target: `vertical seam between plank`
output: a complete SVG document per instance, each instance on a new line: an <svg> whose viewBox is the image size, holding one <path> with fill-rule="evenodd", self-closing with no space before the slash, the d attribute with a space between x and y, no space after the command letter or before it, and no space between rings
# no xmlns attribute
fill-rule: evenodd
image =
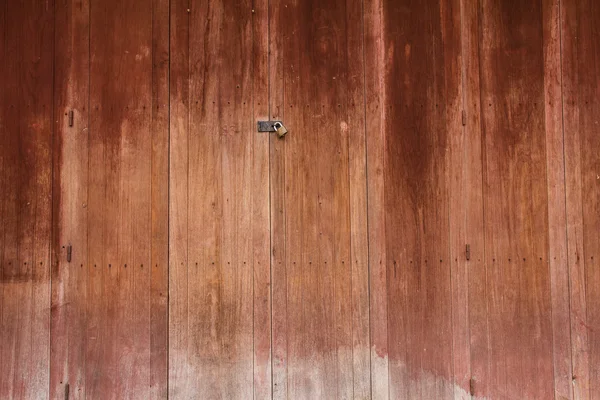
<svg viewBox="0 0 600 400"><path fill-rule="evenodd" d="M255 319L256 315L255 300L255 264L256 260L255 255L254 221L253 217L255 212L254 207L256 193L251 193L250 208L250 232L252 232L250 240L252 250L251 254L252 260L251 264L252 302L252 366L252 398L256 399L256 382L255 367L256 363L255 328ZM250 68L251 94L250 92L251 105L250 132L253 132L253 122L256 118L255 113L255 81L256 77L255 72L255 59L256 55L255 50L254 32L255 24L254 12L255 10L254 1L251 2L252 11L250 19L251 33L251 47ZM252 162L251 167L254 168L255 160L255 156L256 134L251 135L251 155L250 159ZM253 168L251 182L253 182L256 174ZM254 190L255 186L251 185Z"/></svg>
<svg viewBox="0 0 600 400"><path fill-rule="evenodd" d="M480 0L478 1L477 18L478 25L477 28L477 57L479 77L479 125L480 131L481 165L482 169L481 176L482 211L483 245L483 264L485 272L484 297L486 308L486 332L487 338L486 377L488 380L487 385L489 385L490 371L490 359L489 355L491 351L490 329L489 316L488 281L487 239L486 230L486 205L485 186L487 175L487 150L485 144L485 140L486 136L483 127L484 121L482 108L483 100L482 71L481 55L482 25L482 13Z"/></svg>
<svg viewBox="0 0 600 400"><path fill-rule="evenodd" d="M48 346L47 350L48 362L48 379L47 383L48 393L50 397L51 389L51 357L52 335L52 315L51 311L52 301L52 264L54 251L55 223L57 221L54 210L55 198L55 173L57 172L54 166L56 127L55 119L56 105L55 97L56 85L56 3L53 3L53 7L52 24L53 28L52 53L52 87L51 91L52 101L50 114L51 118L50 122L52 127L51 131L50 146L50 166L51 170L50 175L50 230L49 253L49 259L45 260L50 264L44 268L48 268L48 283L49 287L48 296L48 302L50 309L48 319ZM35 268L36 262L32 259L32 268Z"/></svg>
<svg viewBox="0 0 600 400"><path fill-rule="evenodd" d="M272 167L271 142L270 135L267 134L268 150L268 180L269 202L269 254L268 258L269 262L269 300L270 308L269 312L270 334L270 368L271 380L270 385L271 399L273 398L274 390L274 348L273 325L273 263L272 258L273 232L272 205L272 192L271 171ZM267 98L267 120L270 120L271 112L271 60L270 13L271 9L270 4L270 0L267 0L267 7L266 11L267 17Z"/></svg>
<svg viewBox="0 0 600 400"><path fill-rule="evenodd" d="M167 255L166 266L167 272L166 276L167 280L167 286L166 295L167 299L166 316L166 373L166 398L168 399L169 395L170 359L169 353L170 345L170 280L170 246L171 236L170 232L171 228L170 210L171 206L171 90L171 1L168 0L168 26L167 49L168 53L167 82L167 94L168 98L167 105L167 247L166 245Z"/></svg>
<svg viewBox="0 0 600 400"><path fill-rule="evenodd" d="M88 35L87 64L88 69L86 89L87 87L87 128L86 132L87 136L87 154L86 158L87 162L87 166L86 205L89 201L90 161L89 155L90 151L91 119L91 19L92 1L90 0L88 4L88 16L87 31ZM88 344L87 335L84 339L84 369L83 373L84 387L84 398L87 398L87 350ZM88 278L89 278L90 256L89 233L89 212L87 207L86 210L86 248L88 269ZM86 282L85 301L86 305L85 322L86 328L88 324L88 306L87 306L89 286L89 279ZM100 274L102 275L103 266L101 262Z"/></svg>
<svg viewBox="0 0 600 400"><path fill-rule="evenodd" d="M461 114L466 113L469 106L467 99L468 86L466 78L467 74L464 40L465 35L468 38L470 32L465 33L465 18L466 13L464 0L460 0L461 47L461 62L462 98L462 107ZM471 332L470 292L470 264L464 261L465 281L467 286L466 295L466 303L467 311L466 315L467 323L467 338L466 338L469 356L468 361L468 373L470 381L473 374L472 365ZM468 136L469 128L468 124L463 127L463 149ZM464 239L468 244L471 232L467 232L465 228ZM463 165L469 161L465 151L463 153ZM470 51L468 51L469 62L471 62ZM474 395L469 388L469 395L472 396ZM469 169L472 174L471 164L469 162Z"/></svg>
<svg viewBox="0 0 600 400"><path fill-rule="evenodd" d="M363 75L362 79L363 89L363 123L364 145L364 151L365 193L366 218L367 254L366 260L367 264L367 293L368 313L367 317L368 321L368 334L369 366L369 394L372 398L372 354L371 350L372 346L371 339L371 280L370 257L369 223L368 212L369 208L368 173L368 159L367 120L366 69L365 27L365 0L361 0L361 42L362 50L362 69Z"/></svg>
<svg viewBox="0 0 600 400"><path fill-rule="evenodd" d="M542 82L542 94L544 98L542 102L544 109L544 122L543 126L544 138L544 167L546 188L545 192L546 196L546 218L547 230L545 248L548 260L547 261L546 271L548 275L548 287L550 294L550 322L551 328L550 332L552 353L552 383L554 396L556 396L556 389L557 385L556 374L556 361L555 340L556 338L553 325L555 314L553 301L555 293L553 291L552 282L553 260L551 260L551 239L550 212L551 208L550 199L550 193L548 159L548 150L549 146L548 139L548 126L546 116L546 109L547 105L545 100L546 90L547 73L546 48L548 39L545 34L546 15L548 11L544 6L544 0L539 0L539 4L541 16L541 22L540 26L542 53L543 57L541 70ZM532 258L535 260L534 248L532 246ZM528 160L533 163L531 153ZM534 192L532 186L530 193ZM534 182L530 182L531 187ZM534 214L534 209L531 213Z"/></svg>
<svg viewBox="0 0 600 400"><path fill-rule="evenodd" d="M564 88L563 50L563 38L562 15L562 2L558 0L558 13L559 47L560 80L561 106L561 121L563 161L563 178L564 182L563 189L564 202L565 224L566 254L565 253L568 279L568 298L569 304L568 311L568 315L571 326L569 327L570 361L570 370L571 374L570 381L574 373L573 350L573 339L571 307L572 303L572 284L569 264L570 266L569 241L569 231L567 187L567 163L565 147L565 111ZM575 389L574 385L570 385L571 391L571 398L575 397Z"/></svg>

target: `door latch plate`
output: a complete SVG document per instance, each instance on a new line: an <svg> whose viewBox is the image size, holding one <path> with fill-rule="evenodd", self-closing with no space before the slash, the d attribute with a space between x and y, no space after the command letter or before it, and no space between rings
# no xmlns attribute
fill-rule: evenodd
<svg viewBox="0 0 600 400"><path fill-rule="evenodd" d="M277 131L275 125L276 123L280 123L281 125L281 121L258 121L258 132L275 132Z"/></svg>

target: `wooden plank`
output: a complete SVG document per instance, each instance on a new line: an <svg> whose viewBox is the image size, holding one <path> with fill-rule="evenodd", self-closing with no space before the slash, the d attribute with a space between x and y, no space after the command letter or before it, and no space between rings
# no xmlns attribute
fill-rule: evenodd
<svg viewBox="0 0 600 400"><path fill-rule="evenodd" d="M349 129L345 132L348 149L348 154L350 231L351 235L349 261L351 265L351 308L353 379L352 398L361 399L368 399L371 393L370 374L370 334L369 311L369 273L368 246L366 144L365 85L364 36L364 19L362 2L353 1L346 4L346 26L352 28L347 31L346 51L350 60L356 60L348 64L346 80L348 88L346 117L347 121L346 127L341 129Z"/></svg>
<svg viewBox="0 0 600 400"><path fill-rule="evenodd" d="M570 324L569 274L567 260L567 240L565 200L565 174L563 124L563 115L561 71L560 4L560 0L545 0L542 4L543 22L544 76L544 100L546 143L547 196L548 200L548 256L551 290L554 387L554 397L560 399L571 399L573 391L572 378L571 333L565 327Z"/></svg>
<svg viewBox="0 0 600 400"><path fill-rule="evenodd" d="M53 244L51 345L50 392L52 398L63 398L68 384L71 398L79 398L85 396L85 375L87 300L88 243L87 239L88 163L89 85L89 2L62 1L57 3L55 9L55 46L62 50L55 54L54 61L55 74L54 112L55 130L53 147L54 161L53 200ZM71 246L71 261L67 260L67 246Z"/></svg>
<svg viewBox="0 0 600 400"><path fill-rule="evenodd" d="M271 321L272 343L272 398L277 399L288 399L288 334L288 314L287 309L288 287L286 248L286 226L288 207L286 203L286 187L287 165L286 150L287 140L281 140L277 135L270 135L269 140L270 193L271 243L271 294L272 298ZM284 120L287 115L284 105L285 74L284 69L286 65L283 55L285 35L269 34L269 112L272 120ZM269 2L269 32L279 32L285 25L284 21L280 16L282 9L279 2Z"/></svg>
<svg viewBox="0 0 600 400"><path fill-rule="evenodd" d="M0 122L2 139L1 166L3 183L2 204L3 238L1 286L0 357L3 361L0 382L0 398L47 398L49 375L50 270L52 145L52 72L53 50L53 3L43 4L6 3L2 12L3 24L3 94Z"/></svg>
<svg viewBox="0 0 600 400"><path fill-rule="evenodd" d="M171 91L172 128L171 139L171 230L172 252L170 322L171 347L173 352L170 356L170 395L176 397L229 398L248 398L253 392L255 356L253 314L256 310L253 273L259 261L268 269L268 222L267 217L268 201L267 136L256 134L253 91L255 81L253 68L255 64L251 2L215 1L196 4L174 4L172 10L172 50L175 42L180 48L173 53ZM268 281L260 281L262 296L268 295ZM269 392L269 384L262 382L257 390ZM258 79L267 82L264 73ZM267 269L260 272L264 279ZM267 336L266 351L270 348Z"/></svg>
<svg viewBox="0 0 600 400"><path fill-rule="evenodd" d="M571 293L571 335L573 366L572 380L575 399L598 399L600 372L600 336L598 332L600 321L597 309L600 297L597 286L600 279L598 272L598 250L600 246L600 236L597 231L599 222L598 175L600 160L597 154L598 143L598 65L597 61L599 50L597 39L600 35L595 23L599 11L593 1L565 2L561 8L564 127L568 252Z"/></svg>
<svg viewBox="0 0 600 400"><path fill-rule="evenodd" d="M455 127L457 123L463 127L450 136L449 184L450 252L452 292L452 322L454 399L468 399L480 389L475 383L483 376L480 366L487 348L485 294L480 301L473 294L480 295L481 288L485 286L483 223L481 136L479 106L478 10L476 2L461 0L459 14L453 25L461 28L460 60L461 78L460 100L454 103L454 107L449 107L449 118ZM452 117L460 119L452 121Z"/></svg>
<svg viewBox="0 0 600 400"><path fill-rule="evenodd" d="M90 62L90 198L89 211L90 269L89 284L92 321L86 361L86 388L88 396L148 397L150 388L151 362L150 336L151 258L151 177L152 141L151 132L152 110L152 7L140 2L91 4Z"/></svg>
<svg viewBox="0 0 600 400"><path fill-rule="evenodd" d="M482 2L480 36L482 108L484 143L484 191L486 258L488 269L488 300L491 358L490 379L488 397L552 398L552 387L546 383L553 380L551 302L548 250L548 209L544 120L544 79L543 16L541 4L521 3L517 4Z"/></svg>
<svg viewBox="0 0 600 400"><path fill-rule="evenodd" d="M356 176L364 171L364 125L361 40L359 32L350 33L353 27L361 24L360 3L351 1L315 2L272 3L270 28L272 40L271 117L283 119L290 132L284 139L272 138L271 167L272 225L274 398L346 398L368 392L367 346L367 282L353 279L366 279L366 225L353 236L350 227L361 224L352 214L360 204L360 188ZM357 247L357 262L353 267L353 245ZM354 353L355 344L363 349ZM350 145L350 134L356 136Z"/></svg>
<svg viewBox="0 0 600 400"><path fill-rule="evenodd" d="M459 57L460 43L459 2L437 1L417 4L407 2L397 8L385 2L383 42L386 49L387 63L384 78L386 89L382 106L386 111L383 128L385 133L384 184L388 294L388 312L390 372L390 398L450 398L454 396L452 384L452 308L449 211L449 155L450 139L460 131L460 114L453 112L462 101ZM423 32L424 25L430 28Z"/></svg>
<svg viewBox="0 0 600 400"><path fill-rule="evenodd" d="M368 202L368 229L370 284L369 292L370 298L370 331L371 397L379 399L389 398L388 319L388 308L386 260L386 234L384 180L384 155L385 149L384 134L385 104L386 96L384 79L386 58L385 45L383 41L383 0L369 0L364 3L365 37L364 61L365 65L365 101L367 136L367 180Z"/></svg>
<svg viewBox="0 0 600 400"><path fill-rule="evenodd" d="M169 214L169 112L170 96L169 92L170 32L170 2L166 0L157 0L152 2L152 121L151 125L152 137L151 164L151 261L147 267L151 269L150 276L150 398L161 399L168 397L168 320Z"/></svg>
<svg viewBox="0 0 600 400"><path fill-rule="evenodd" d="M188 258L188 172L189 90L189 22L187 1L172 1L170 11L170 93L169 97L170 117L169 176L169 339L169 381L169 398L184 397L189 391L188 386L190 374L188 366L188 298L188 278L187 274Z"/></svg>
<svg viewBox="0 0 600 400"><path fill-rule="evenodd" d="M0 343L0 355L4 355L6 351L5 346L6 342L5 338L4 321L4 290L5 286L4 281L5 261L5 252L6 226L8 221L6 210L11 173L7 165L9 161L7 150L9 146L3 146L0 150L0 217L4 223L0 227L0 283L0 316L0 338L3 339ZM5 79L8 74L7 62L1 62L0 67L0 136L4 142L9 133L7 125L10 115L8 81ZM6 41L7 32L6 15L6 7L0 7L0 19L3 23L0 27L0 52L3 60L7 60L7 50ZM1 377L8 377L9 372L4 369L8 363L0 363L0 394L7 397L8 391L7 378Z"/></svg>
<svg viewBox="0 0 600 400"><path fill-rule="evenodd" d="M464 265L466 277L468 281L467 321L463 320L464 314L453 312L455 328L453 336L455 343L463 338L465 327L469 336L469 343L458 342L459 350L468 347L470 360L466 361L455 351L455 359L462 360L464 368L455 368L455 378L460 387L468 391L467 395L484 398L488 392L489 372L489 352L487 282L487 277L484 235L482 169L482 142L480 92L479 27L479 2L462 0L461 5L463 89L464 124L464 135L462 141L456 142L455 146L463 146L462 161L451 162L458 180L452 183L452 194L462 193L461 198L455 199L457 205L450 211L451 218L457 218L460 224L458 234L452 244L452 260ZM453 281L458 288L461 277L453 275ZM455 390L455 398L464 398L464 392L460 394ZM459 216L453 215L456 207L460 209ZM454 303L464 307L464 297L461 302ZM470 366L470 375L465 375ZM469 256L467 260L467 245Z"/></svg>
<svg viewBox="0 0 600 400"><path fill-rule="evenodd" d="M269 14L268 1L262 0L252 2L252 102L254 120L251 128L253 133L252 150L253 157L252 174L252 188L253 198L251 216L252 237L253 321L254 380L254 399L270 399L272 394L271 309L271 285L270 246L265 245L270 242L270 170L269 166L270 142L267 134L257 131L254 127L259 120L269 120Z"/></svg>

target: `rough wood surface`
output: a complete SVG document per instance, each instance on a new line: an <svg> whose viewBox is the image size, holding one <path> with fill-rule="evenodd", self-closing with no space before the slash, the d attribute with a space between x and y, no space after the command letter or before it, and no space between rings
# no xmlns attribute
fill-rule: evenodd
<svg viewBox="0 0 600 400"><path fill-rule="evenodd" d="M153 195L153 184L165 184L164 180L153 181L152 172L154 160L160 163L160 147L166 149L165 122L159 130L160 116L153 108L155 96L164 96L166 80L157 78L153 66L161 50L156 48L153 39L159 40L159 33L153 30L153 16L160 18L160 4L130 1L95 3L90 4L90 91L88 233L88 315L87 319L85 397L149 398L157 386L166 387L166 375L159 379L153 372L153 362L161 364L153 350L153 341L166 342L166 328L151 331L153 320L166 318L166 306L160 306L160 291L154 290L157 280L151 264L166 241L166 231L156 231L156 226L165 225L164 201ZM162 212L153 226L153 214L162 207ZM167 268L164 264L154 268Z"/></svg>
<svg viewBox="0 0 600 400"><path fill-rule="evenodd" d="M452 382L452 308L449 211L449 157L450 139L460 133L461 71L459 60L460 44L460 3L451 1L431 1L422 3L405 3L383 2L383 45L385 49L384 94L381 106L384 110L383 132L384 140L384 189L386 270L387 274L390 398L450 398L454 396ZM423 24L429 27L425 33L422 29Z"/></svg>
<svg viewBox="0 0 600 400"><path fill-rule="evenodd" d="M0 86L0 169L1 173L0 204L1 238L0 265L0 398L48 398L49 379L50 329L50 250L52 211L52 110L53 106L52 79L54 22L54 6L51 2L2 2L0 37L2 41L0 52L2 56Z"/></svg>
<svg viewBox="0 0 600 400"><path fill-rule="evenodd" d="M267 366L264 359L256 365L256 356L269 360L270 342L264 331L269 309L268 248L268 137L257 133L253 89L266 98L266 70L266 61L254 57L254 50L266 51L253 41L253 33L266 29L252 11L252 2L206 1L197 3L174 2L171 6L171 46L178 48L172 55L171 82L171 191L170 350L170 372L169 393L176 398L252 398L254 390L255 366L263 369L258 387L264 397ZM255 331L262 333L261 348L255 348ZM254 313L260 319L261 326L255 326ZM265 5L257 11L267 13Z"/></svg>
<svg viewBox="0 0 600 400"><path fill-rule="evenodd" d="M384 120L386 113L384 104L386 95L384 77L386 59L385 44L382 39L383 31L383 6L381 0L367 0L364 4L364 22L365 106L367 160L368 228L369 298L371 389L371 398L388 399L390 394L388 347L388 304L385 242L386 242L384 180L385 139Z"/></svg>
<svg viewBox="0 0 600 400"><path fill-rule="evenodd" d="M599 106L598 95L598 80L600 69L597 60L600 50L597 38L599 34L596 21L600 11L594 1L565 1L561 8L562 23L561 27L562 48L564 135L566 178L566 199L569 272L571 292L571 336L573 365L572 381L575 399L600 399L600 314L598 310L600 300L598 264L600 248L600 236L598 228L600 221L599 183L600 159L598 152L600 141L598 115Z"/></svg>
<svg viewBox="0 0 600 400"><path fill-rule="evenodd" d="M600 391L599 171L598 96L598 8L593 0L492 1L488 0L250 0L0 1L0 398L314 398L595 399ZM285 138L256 131L257 120L283 120L290 132Z"/></svg>
<svg viewBox="0 0 600 400"><path fill-rule="evenodd" d="M484 1L481 8L480 65L484 173L484 203L489 332L491 352L488 397L553 398L553 386L547 383L553 382L552 319L548 250L548 199L546 175L546 136L544 130L544 80L543 13L541 3L493 2Z"/></svg>
<svg viewBox="0 0 600 400"><path fill-rule="evenodd" d="M53 204L54 231L53 236L51 361L50 392L52 398L63 397L68 384L71 398L85 398L85 383L87 323L88 231L87 219L88 183L89 86L89 2L60 1L55 4L55 43L62 51L55 53L54 132L53 152L54 156ZM71 261L67 260L67 247L71 245Z"/></svg>
<svg viewBox="0 0 600 400"><path fill-rule="evenodd" d="M548 257L551 291L554 382L554 397L563 400L571 399L573 391L572 377L571 332L566 327L570 325L569 289L569 276L567 260L567 216L565 210L565 170L564 153L562 84L561 51L560 0L543 0L542 4L543 32L545 133L546 135L546 161L548 216Z"/></svg>
<svg viewBox="0 0 600 400"><path fill-rule="evenodd" d="M276 57L272 64L272 85L276 85L271 98L271 117L283 119L290 132L283 140L273 137L271 154L272 232L274 377L274 398L348 398L368 395L368 375L366 346L368 339L366 272L366 224L361 225L359 214L366 212L366 199L355 179L365 173L364 130L363 70L360 31L361 22L360 3L353 1L309 2L271 2L271 57ZM355 343L362 343L360 350L354 352ZM353 247L357 254L356 263L352 259ZM353 223L356 228L355 237L350 233ZM351 193L358 196L351 200Z"/></svg>

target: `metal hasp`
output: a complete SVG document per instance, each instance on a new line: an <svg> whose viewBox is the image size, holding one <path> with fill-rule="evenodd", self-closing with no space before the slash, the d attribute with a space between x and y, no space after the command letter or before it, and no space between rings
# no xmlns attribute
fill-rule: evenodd
<svg viewBox="0 0 600 400"><path fill-rule="evenodd" d="M281 121L258 121L257 125L258 127L258 132L277 132L279 137L283 137L288 131L287 130Z"/></svg>

